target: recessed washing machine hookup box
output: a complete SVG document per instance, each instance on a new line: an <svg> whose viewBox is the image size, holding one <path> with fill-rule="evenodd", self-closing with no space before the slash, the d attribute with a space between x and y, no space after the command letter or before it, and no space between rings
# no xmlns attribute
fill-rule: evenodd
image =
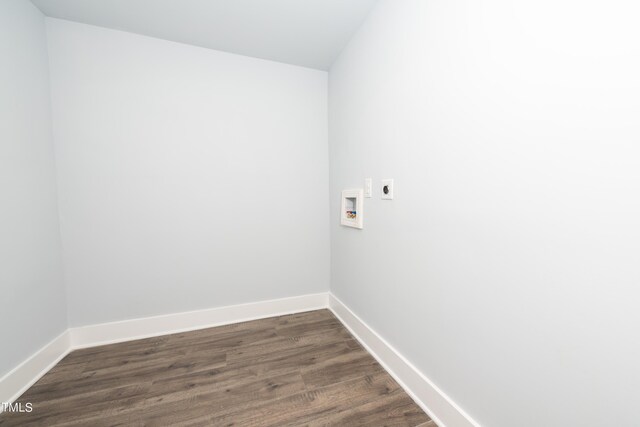
<svg viewBox="0 0 640 427"><path fill-rule="evenodd" d="M362 229L363 227L363 189L347 189L342 191L341 216L341 224L347 226Z"/></svg>

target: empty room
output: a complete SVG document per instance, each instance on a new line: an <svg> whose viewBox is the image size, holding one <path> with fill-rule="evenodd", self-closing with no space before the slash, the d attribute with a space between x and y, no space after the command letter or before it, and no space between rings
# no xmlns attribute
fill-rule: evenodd
<svg viewBox="0 0 640 427"><path fill-rule="evenodd" d="M627 0L0 0L0 426L173 426L640 427L640 11L640 2Z"/></svg>

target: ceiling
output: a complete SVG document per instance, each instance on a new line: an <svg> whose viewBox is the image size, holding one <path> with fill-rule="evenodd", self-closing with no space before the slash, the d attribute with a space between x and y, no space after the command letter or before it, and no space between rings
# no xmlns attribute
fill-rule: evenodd
<svg viewBox="0 0 640 427"><path fill-rule="evenodd" d="M136 33L223 51L324 70L328 69L366 16L377 0L31 0L47 16Z"/></svg>

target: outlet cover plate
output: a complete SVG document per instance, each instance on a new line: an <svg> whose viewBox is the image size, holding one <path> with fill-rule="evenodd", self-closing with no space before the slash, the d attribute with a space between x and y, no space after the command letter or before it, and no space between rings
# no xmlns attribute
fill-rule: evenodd
<svg viewBox="0 0 640 427"><path fill-rule="evenodd" d="M394 197L394 180L392 179L383 179L381 182L381 199L386 200L392 200Z"/></svg>

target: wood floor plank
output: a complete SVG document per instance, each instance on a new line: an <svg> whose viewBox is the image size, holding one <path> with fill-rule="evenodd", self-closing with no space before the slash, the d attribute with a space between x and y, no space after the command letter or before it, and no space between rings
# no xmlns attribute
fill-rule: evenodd
<svg viewBox="0 0 640 427"><path fill-rule="evenodd" d="M349 381L289 396L276 400L245 407L236 412L226 415L213 417L209 419L212 425L271 426L277 426L295 423L304 424L303 420L326 415L335 411L340 407L351 407L389 393L398 386L390 377L380 374Z"/></svg>
<svg viewBox="0 0 640 427"><path fill-rule="evenodd" d="M308 387L320 387L360 377L369 374L377 373L383 371L382 367L367 353L363 349L353 350L347 347L348 351L344 354L334 357L327 357L311 365L301 367L302 376L305 383Z"/></svg>
<svg viewBox="0 0 640 427"><path fill-rule="evenodd" d="M369 402L329 414L325 417L314 417L308 420L298 420L312 427L317 427L326 426L326 424L356 426L366 426L375 425L377 421L384 420L385 427L404 427L415 426L421 423L428 418L420 409L406 394L403 390L395 390L387 395Z"/></svg>
<svg viewBox="0 0 640 427"><path fill-rule="evenodd" d="M242 384L229 386L225 388L211 392L202 392L196 395L182 392L170 396L165 395L148 401L143 410L146 425L172 425L185 422L209 419L212 414L224 414L235 413L240 404L244 406L258 402L266 402L279 398L292 395L305 390L304 384L299 374L293 373L267 379L260 379Z"/></svg>
<svg viewBox="0 0 640 427"><path fill-rule="evenodd" d="M33 403L33 413L0 413L0 426L212 426L351 426L428 427L436 426L327 309L307 312L73 351L25 393L18 402Z"/></svg>

